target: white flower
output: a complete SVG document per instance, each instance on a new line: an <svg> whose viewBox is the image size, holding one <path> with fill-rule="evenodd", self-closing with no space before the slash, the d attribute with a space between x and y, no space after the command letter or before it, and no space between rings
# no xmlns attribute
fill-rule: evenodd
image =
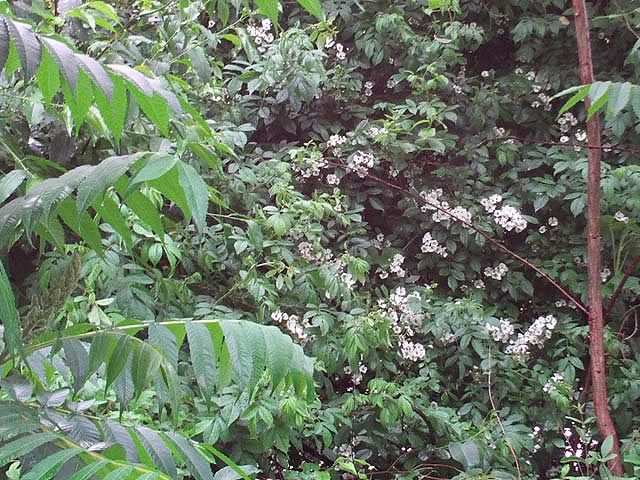
<svg viewBox="0 0 640 480"><path fill-rule="evenodd" d="M609 278L611 275L611 270L608 268L604 268L601 272L601 279L602 283L606 283Z"/></svg>
<svg viewBox="0 0 640 480"><path fill-rule="evenodd" d="M484 281L480 279L476 280L473 283L474 288L479 289L484 289L486 286Z"/></svg>
<svg viewBox="0 0 640 480"><path fill-rule="evenodd" d="M517 209L509 205L505 205L499 209L496 209L493 213L495 222L503 228L508 231L514 230L519 233L525 230L527 226L527 221Z"/></svg>
<svg viewBox="0 0 640 480"><path fill-rule="evenodd" d="M424 253L435 253L443 257L447 257L448 253L444 247L435 239L432 236L430 232L426 232L423 237L422 242L421 251Z"/></svg>
<svg viewBox="0 0 640 480"><path fill-rule="evenodd" d="M542 234L546 233L547 229L547 227L543 225L544 226L540 226L538 230L540 234Z"/></svg>
<svg viewBox="0 0 640 480"><path fill-rule="evenodd" d="M404 340L401 344L400 350L400 354L404 359L409 360L415 362L422 360L426 356L426 351L423 345L418 343L413 342L408 340Z"/></svg>
<svg viewBox="0 0 640 480"><path fill-rule="evenodd" d="M537 317L524 334L519 333L515 340L512 339L505 350L506 353L511 355L516 359L520 361L526 361L530 354L530 346L536 346L541 348L547 340L551 338L552 332L557 325L557 319L552 315Z"/></svg>
<svg viewBox="0 0 640 480"><path fill-rule="evenodd" d="M336 176L338 175L332 174L328 174L326 178L326 180L327 184L332 185L339 185L340 181L340 178Z"/></svg>
<svg viewBox="0 0 640 480"><path fill-rule="evenodd" d="M481 76L484 78L488 78L490 76L490 72L485 70L481 72Z"/></svg>
<svg viewBox="0 0 640 480"><path fill-rule="evenodd" d="M575 136L576 140L580 141L581 142L586 140L587 136L586 132L584 130L580 129L581 130L576 131Z"/></svg>
<svg viewBox="0 0 640 480"><path fill-rule="evenodd" d="M370 169L374 167L376 163L376 159L372 154L360 151L357 151L347 159L347 170L355 173L361 178L366 177Z"/></svg>
<svg viewBox="0 0 640 480"><path fill-rule="evenodd" d="M333 134L335 135L331 135L327 141L327 147L332 148L338 147L339 146L343 144L347 141L347 137L336 134Z"/></svg>
<svg viewBox="0 0 640 480"><path fill-rule="evenodd" d="M402 267L403 261L404 263L405 257L400 254L395 254L389 266L389 271L394 274L398 277L404 277L406 274L405 270Z"/></svg>
<svg viewBox="0 0 640 480"><path fill-rule="evenodd" d="M568 140L570 140L568 136L564 135L560 137L560 142L562 143L566 143L570 141Z"/></svg>
<svg viewBox="0 0 640 480"><path fill-rule="evenodd" d="M502 196L498 194L494 194L486 198L481 199L480 202L488 213L492 213L496 210L497 206L502 200Z"/></svg>
<svg viewBox="0 0 640 480"><path fill-rule="evenodd" d="M617 211L614 215L614 219L625 224L629 222L629 217L624 214L623 212L619 211Z"/></svg>
<svg viewBox="0 0 640 480"><path fill-rule="evenodd" d="M547 222L550 227L554 227L558 225L559 223L557 217L549 217L548 222Z"/></svg>
<svg viewBox="0 0 640 480"><path fill-rule="evenodd" d="M484 275L497 280L501 280L505 276L508 271L508 267L503 263L499 263L495 268L487 267L483 270Z"/></svg>
<svg viewBox="0 0 640 480"><path fill-rule="evenodd" d="M493 325L489 323L486 323L485 328L495 341L505 343L507 343L515 331L513 324L507 319L499 319L499 325Z"/></svg>

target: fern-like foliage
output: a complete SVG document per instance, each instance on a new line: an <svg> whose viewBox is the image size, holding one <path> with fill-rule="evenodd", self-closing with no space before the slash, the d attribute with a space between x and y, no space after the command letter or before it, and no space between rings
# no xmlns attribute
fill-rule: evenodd
<svg viewBox="0 0 640 480"><path fill-rule="evenodd" d="M23 231L29 236L35 231L57 246L64 243L63 223L85 241L93 250L102 252L101 236L95 221L100 218L111 225L127 244L131 244L131 233L118 204L125 203L148 227L162 238L164 231L161 216L157 209L139 190L141 186L152 185L181 208L186 218L193 218L198 228L203 228L205 224L208 199L207 185L194 168L169 154L140 153L130 155L109 157L96 166L84 165L73 169L59 177L44 180L24 195L10 201L0 208L0 246L11 245ZM13 190L4 192L9 196L18 189L27 176L16 176L13 171L0 181L0 193L4 183ZM106 190L115 184L118 195L105 195ZM130 178L127 172L134 173Z"/></svg>
<svg viewBox="0 0 640 480"><path fill-rule="evenodd" d="M165 136L169 136L170 111L180 115L182 111L181 105L175 94L163 86L159 79L149 78L138 71L125 65L103 65L86 55L74 52L69 46L57 40L34 33L30 26L5 17L0 17L0 72L4 69L6 75L11 76L21 67L25 80L35 79L35 83L42 92L45 102L50 103L57 93L61 90L77 129L83 124L92 105L96 106L115 143L119 144L125 124L129 100L134 99L145 114Z"/></svg>

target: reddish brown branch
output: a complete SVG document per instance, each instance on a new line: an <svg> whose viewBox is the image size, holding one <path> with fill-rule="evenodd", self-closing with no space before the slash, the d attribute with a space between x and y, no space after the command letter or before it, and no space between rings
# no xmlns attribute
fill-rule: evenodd
<svg viewBox="0 0 640 480"><path fill-rule="evenodd" d="M586 144L569 142L565 143L557 141L549 141L533 139L528 139L521 137L509 135L510 136L502 136L483 140L483 141L476 145L476 147L495 142L503 142L507 140L516 140L522 143L546 146L554 146L571 147L614 151L619 152L640 153L640 147L625 147L610 145L595 145L590 143Z"/></svg>
<svg viewBox="0 0 640 480"><path fill-rule="evenodd" d="M624 275L620 282L617 286L611 297L605 310L604 317L608 319L611 312L626 283L630 277L636 270L640 264L640 255L634 258L629 265L625 271Z"/></svg>
<svg viewBox="0 0 640 480"><path fill-rule="evenodd" d="M595 114L587 122L588 164L587 201L587 251L589 326L591 375L594 409L597 424L603 438L612 437L613 441L612 451L615 455L614 459L608 462L608 466L615 475L622 476L624 472L617 433L609 411L607 390L606 363L604 345L604 323L601 284L601 217L600 194L601 172L601 127L599 115ZM592 84L594 80L588 18L585 0L573 0L573 4L580 71L580 81L584 84ZM590 102L587 97L584 103L588 110Z"/></svg>

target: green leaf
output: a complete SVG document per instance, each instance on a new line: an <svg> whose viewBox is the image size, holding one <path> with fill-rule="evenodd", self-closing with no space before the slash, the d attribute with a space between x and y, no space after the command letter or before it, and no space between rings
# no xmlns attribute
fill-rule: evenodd
<svg viewBox="0 0 640 480"><path fill-rule="evenodd" d="M83 387L87 375L88 367L88 354L83 344L80 340L72 339L67 340L62 340L66 363L70 368L74 381L73 385L75 394Z"/></svg>
<svg viewBox="0 0 640 480"><path fill-rule="evenodd" d="M186 330L191 360L197 383L201 391L203 397L208 404L216 391L216 384L218 378L216 352L213 343L211 335L209 331L205 325L200 324L187 321L186 326Z"/></svg>
<svg viewBox="0 0 640 480"><path fill-rule="evenodd" d="M81 469L74 474L69 480L88 480L92 478L98 471L107 466L109 462L106 460L102 460L95 463L86 466Z"/></svg>
<svg viewBox="0 0 640 480"><path fill-rule="evenodd" d="M28 473L21 477L21 480L50 480L66 462L78 455L86 450L79 448L71 448L73 449L64 450L51 454L34 466Z"/></svg>
<svg viewBox="0 0 640 480"><path fill-rule="evenodd" d="M473 441L468 441L463 443L455 442L449 443L449 451L452 458L462 464L465 469L469 469L480 465L480 451L477 446Z"/></svg>
<svg viewBox="0 0 640 480"><path fill-rule="evenodd" d="M4 68L6 63L9 55L10 39L6 24L5 25L4 19L0 18L0 73Z"/></svg>
<svg viewBox="0 0 640 480"><path fill-rule="evenodd" d="M113 352L108 361L106 372L106 378L105 391L107 391L109 387L121 373L125 366L131 354L133 341L131 337L125 334L121 334Z"/></svg>
<svg viewBox="0 0 640 480"><path fill-rule="evenodd" d="M18 438L18 439L5 444L0 449L0 467L5 465L11 461L19 458L56 439L58 435L47 432L45 433L35 433Z"/></svg>
<svg viewBox="0 0 640 480"><path fill-rule="evenodd" d="M95 373L102 364L103 363L108 363L110 357L116 343L114 335L106 332L100 332L93 338L89 352L87 372L86 370L87 377Z"/></svg>
<svg viewBox="0 0 640 480"><path fill-rule="evenodd" d="M258 12L268 17L272 21L273 25L277 28L279 12L280 10L280 2L277 0L255 0L255 2L258 7Z"/></svg>
<svg viewBox="0 0 640 480"><path fill-rule="evenodd" d="M251 380L254 376L254 371L256 368L253 363L253 358L252 351L255 346L249 342L255 338L247 338L241 324L235 321L223 322L222 326L228 351L230 356L235 376L235 379L242 388L249 387Z"/></svg>
<svg viewBox="0 0 640 480"><path fill-rule="evenodd" d="M281 382L289 370L291 365L291 360L293 356L293 351L295 347L292 340L288 335L284 335L276 326L267 326L262 328L265 339L266 351L266 363L271 375L273 387L277 387Z"/></svg>
<svg viewBox="0 0 640 480"><path fill-rule="evenodd" d="M325 17L322 5L319 0L297 0L299 5L300 5L309 13L315 17L318 21L324 21Z"/></svg>
<svg viewBox="0 0 640 480"><path fill-rule="evenodd" d="M75 204L71 198L67 198L59 204L57 211L64 222L70 228L97 253L102 256L103 250L101 235L95 222L87 213L82 214L78 223L78 213Z"/></svg>
<svg viewBox="0 0 640 480"><path fill-rule="evenodd" d="M47 38L42 38L42 42L46 48L44 50L51 58L55 60L56 70L61 69L65 79L68 83L72 91L76 90L78 79L78 61L74 52L67 46L59 41ZM45 59L46 54L43 54L43 62ZM58 87L59 85L59 76L58 78Z"/></svg>
<svg viewBox="0 0 640 480"><path fill-rule="evenodd" d="M32 31L30 26L5 18L4 20L7 26L20 60L24 75L27 79L31 79L35 74L41 59L41 46L39 41Z"/></svg>
<svg viewBox="0 0 640 480"><path fill-rule="evenodd" d="M174 433L169 432L164 434L171 439L182 456L189 472L195 480L213 480L213 476L208 462L193 446L190 441Z"/></svg>
<svg viewBox="0 0 640 480"><path fill-rule="evenodd" d="M101 89L95 88L95 100L99 111L105 123L110 130L113 136L115 144L119 146L127 115L128 107L128 94L123 80L119 76L112 79L113 88L110 99Z"/></svg>
<svg viewBox="0 0 640 480"><path fill-rule="evenodd" d="M132 192L126 197L125 202L148 228L161 238L164 238L164 229L160 215L154 204L140 192L136 191Z"/></svg>
<svg viewBox="0 0 640 480"><path fill-rule="evenodd" d="M38 86L43 94L43 98L46 103L51 103L52 99L60 87L60 80L58 67L51 55L50 55L45 48L42 55L42 61L36 75L36 79Z"/></svg>
<svg viewBox="0 0 640 480"><path fill-rule="evenodd" d="M198 230L202 232L206 226L206 218L208 207L208 190L207 185L202 178L193 167L183 162L179 161L177 164L179 175L180 186L183 188L186 199Z"/></svg>
<svg viewBox="0 0 640 480"><path fill-rule="evenodd" d="M157 467L172 478L177 479L177 469L171 452L162 440L162 439L159 433L146 427L137 427L135 430L138 437L142 445Z"/></svg>
<svg viewBox="0 0 640 480"><path fill-rule="evenodd" d="M107 194L102 200L102 203L94 206L97 212L122 238L130 252L133 248L133 243L131 231L117 203Z"/></svg>
<svg viewBox="0 0 640 480"><path fill-rule="evenodd" d="M162 96L155 92L150 96L144 95L139 89L134 88L130 90L142 110L145 114L158 128L165 137L170 137L169 128L169 106L167 102Z"/></svg>
<svg viewBox="0 0 640 480"><path fill-rule="evenodd" d="M591 104L588 110L587 118L589 119L595 114L607 103L609 91L612 82L596 82L591 85L589 93Z"/></svg>
<svg viewBox="0 0 640 480"><path fill-rule="evenodd" d="M6 174L0 181L0 203L4 202L9 196L13 194L18 187L22 184L27 177L27 173L22 170L13 170Z"/></svg>
<svg viewBox="0 0 640 480"><path fill-rule="evenodd" d="M16 307L14 294L4 267L4 263L0 260L0 318L4 327L4 341L10 354L14 357L18 355L22 356L23 352L23 344L20 324L18 318L18 313Z"/></svg>
<svg viewBox="0 0 640 480"><path fill-rule="evenodd" d="M585 98L589 93L590 86L587 85L580 88L560 109L558 115L559 116L569 110L574 106Z"/></svg>
<svg viewBox="0 0 640 480"><path fill-rule="evenodd" d="M139 183L155 180L163 176L170 171L174 167L178 160L174 155L159 153L149 155L145 162L143 167L135 174L130 182L130 187Z"/></svg>
<svg viewBox="0 0 640 480"><path fill-rule="evenodd" d="M629 102L631 94L632 84L628 82L616 83L612 84L609 95L608 108L611 116L616 116L626 107Z"/></svg>
<svg viewBox="0 0 640 480"><path fill-rule="evenodd" d="M149 343L143 342L136 345L133 351L131 370L135 394L139 395L149 382L151 378L155 376L158 372L162 361L162 356Z"/></svg>
<svg viewBox="0 0 640 480"><path fill-rule="evenodd" d="M122 177L132 164L144 156L143 152L138 154L112 157L107 158L93 168L91 175L86 178L78 187L77 198L77 209L79 216L101 195L105 192L108 187L112 185L121 177Z"/></svg>
<svg viewBox="0 0 640 480"><path fill-rule="evenodd" d="M33 388L30 382L23 376L16 373L1 380L0 384L2 388L10 397L19 402L23 402L29 400L31 397L33 392Z"/></svg>
<svg viewBox="0 0 640 480"><path fill-rule="evenodd" d="M133 467L129 466L124 466L116 469L111 472L105 476L103 480L126 480L133 471Z"/></svg>

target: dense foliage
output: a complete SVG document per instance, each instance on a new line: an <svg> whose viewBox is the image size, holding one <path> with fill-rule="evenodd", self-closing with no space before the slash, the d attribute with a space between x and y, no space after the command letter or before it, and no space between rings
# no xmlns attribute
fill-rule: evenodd
<svg viewBox="0 0 640 480"><path fill-rule="evenodd" d="M416 479L607 478L612 438L602 438L595 426L589 381L585 223L587 151L585 121L596 110L605 114L602 192L603 284L610 408L619 436L627 478L640 477L640 169L637 159L640 122L640 12L630 0L594 2L590 7L596 84L579 87L572 4L565 0L240 1L234 0L43 1L0 1L0 202L2 369L0 401L0 463L9 479L350 479Z"/></svg>

